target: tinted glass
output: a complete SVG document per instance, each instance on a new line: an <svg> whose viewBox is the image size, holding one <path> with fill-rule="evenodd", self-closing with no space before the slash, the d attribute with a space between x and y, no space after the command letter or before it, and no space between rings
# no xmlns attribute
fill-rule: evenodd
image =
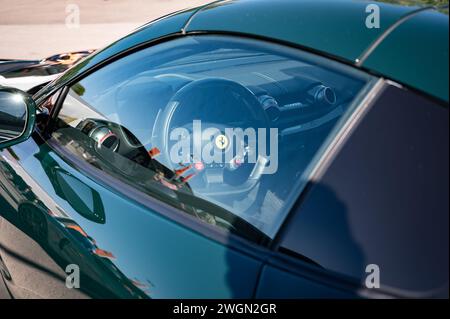
<svg viewBox="0 0 450 319"><path fill-rule="evenodd" d="M369 78L340 65L299 51L263 42L218 36L199 36L178 39L134 53L103 68L72 86L59 113L59 125L52 136L94 165L114 175L147 193L175 206L208 223L240 233L256 232L272 238L302 188L309 166L340 120L369 85Z"/></svg>
<svg viewBox="0 0 450 319"><path fill-rule="evenodd" d="M379 267L381 286L398 288L397 292L417 293L438 296L448 296L449 242L449 208L448 203L449 181L449 135L449 119L448 108L436 104L410 92L390 86L375 103L346 143L323 177L314 183L292 221L282 243L282 247L308 258L321 266L361 280L362 284L372 270L365 268L372 263Z"/></svg>

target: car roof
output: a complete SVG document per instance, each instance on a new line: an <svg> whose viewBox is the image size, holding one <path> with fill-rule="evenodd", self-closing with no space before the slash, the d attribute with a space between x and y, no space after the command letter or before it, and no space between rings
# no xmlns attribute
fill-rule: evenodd
<svg viewBox="0 0 450 319"><path fill-rule="evenodd" d="M448 101L448 16L429 7L415 6L407 6L378 2L380 17L380 28L366 28L366 19L370 12L366 12L367 6L376 2L327 0L277 0L275 4L272 0L226 0L214 3L197 12L186 27L186 32L201 31L240 32L276 39L296 44L371 70L442 99Z"/></svg>
<svg viewBox="0 0 450 319"><path fill-rule="evenodd" d="M414 6L402 6L388 3L346 0L251 0L219 0L203 6L178 12L164 17L147 24L83 61L83 65L75 67L64 76L46 89L44 93L76 74L112 57L116 54L172 34L223 33L239 34L281 41L328 56L392 79L444 101L448 102L448 16L430 7ZM367 6L374 3L378 6L380 15L380 28L368 28L365 21L370 12L366 12Z"/></svg>

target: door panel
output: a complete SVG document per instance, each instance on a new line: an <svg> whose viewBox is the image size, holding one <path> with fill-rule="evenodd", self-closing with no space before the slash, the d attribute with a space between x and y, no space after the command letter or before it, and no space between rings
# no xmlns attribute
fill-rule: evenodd
<svg viewBox="0 0 450 319"><path fill-rule="evenodd" d="M195 298L199 297L218 298L236 297L243 298L252 296L260 261L244 255L176 223L109 190L87 178L62 159L35 135L32 139L0 153L0 184L2 193L0 235L0 253L11 277L7 284L17 297L74 298L86 297L161 298ZM67 264L79 265L81 277L79 290L65 288L65 271Z"/></svg>
<svg viewBox="0 0 450 319"><path fill-rule="evenodd" d="M256 297L262 299L285 299L308 298L312 299L331 298L335 299L350 298L357 298L358 296L350 290L343 290L332 287L329 283L322 281L316 281L311 279L306 276L297 275L275 266L269 265L265 265L262 271Z"/></svg>

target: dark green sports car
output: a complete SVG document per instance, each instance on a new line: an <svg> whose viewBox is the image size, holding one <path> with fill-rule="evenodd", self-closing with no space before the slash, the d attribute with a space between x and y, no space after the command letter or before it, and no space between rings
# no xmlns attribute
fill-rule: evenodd
<svg viewBox="0 0 450 319"><path fill-rule="evenodd" d="M116 42L86 57L31 97L16 89L0 87L0 297L29 298L385 298L397 297L448 298L449 242L449 21L445 8L360 1L220 0L198 8L178 12L149 23Z"/></svg>

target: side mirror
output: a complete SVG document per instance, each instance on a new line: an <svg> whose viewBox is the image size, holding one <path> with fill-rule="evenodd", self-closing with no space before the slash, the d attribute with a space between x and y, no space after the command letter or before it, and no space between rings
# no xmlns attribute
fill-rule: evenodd
<svg viewBox="0 0 450 319"><path fill-rule="evenodd" d="M36 114L36 107L35 103L29 95L17 89L4 87L0 87L0 149L2 149L22 142L29 138L34 129Z"/></svg>

